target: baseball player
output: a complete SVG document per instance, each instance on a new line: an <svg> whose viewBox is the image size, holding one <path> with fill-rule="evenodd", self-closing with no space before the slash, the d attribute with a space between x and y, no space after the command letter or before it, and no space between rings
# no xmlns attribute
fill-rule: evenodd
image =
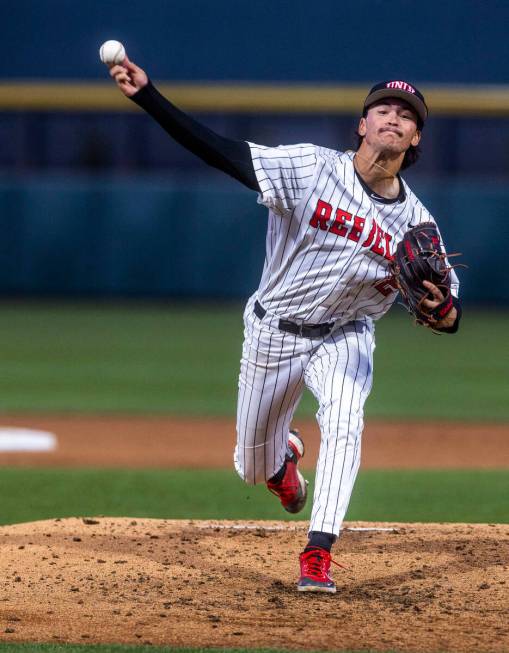
<svg viewBox="0 0 509 653"><path fill-rule="evenodd" d="M170 136L207 163L224 171L258 194L258 202L269 208L265 263L259 287L247 303L244 315L245 333L241 362L237 415L237 441L234 458L236 470L247 483L266 483L287 511L295 514L305 506L308 486L297 466L305 451L302 439L291 427L292 417L306 385L316 397L321 438L308 542L300 556L299 591L336 592L330 573L331 547L338 536L347 509L360 462L363 407L372 386L374 338L374 322L388 311L398 293L389 269L395 248L409 228L434 219L400 176L400 171L416 161L422 131L428 112L423 95L409 83L396 80L377 83L367 95L358 126L358 149L342 152L307 143L274 147L223 138L181 111L160 94L142 69L126 58L121 65L111 66L110 73L123 93L150 114ZM452 271L452 299L434 323L435 330L452 333L457 330L461 312L457 297L459 283ZM443 290L426 281L428 296L423 306L430 310L445 307Z"/></svg>

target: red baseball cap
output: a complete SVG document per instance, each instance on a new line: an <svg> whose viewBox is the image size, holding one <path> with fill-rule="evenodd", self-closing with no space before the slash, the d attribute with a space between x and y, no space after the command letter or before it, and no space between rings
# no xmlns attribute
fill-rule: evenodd
<svg viewBox="0 0 509 653"><path fill-rule="evenodd" d="M390 80L381 82L372 87L364 103L364 110L374 103L384 98L395 97L405 100L416 112L423 124L428 116L428 109L423 96L421 92L414 86L405 81L399 80Z"/></svg>

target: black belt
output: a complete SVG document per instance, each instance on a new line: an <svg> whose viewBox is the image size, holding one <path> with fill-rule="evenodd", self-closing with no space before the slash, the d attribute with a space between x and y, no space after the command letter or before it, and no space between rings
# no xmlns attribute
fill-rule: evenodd
<svg viewBox="0 0 509 653"><path fill-rule="evenodd" d="M329 334L332 330L334 326L334 322L318 324L298 324L289 320L279 319L278 328L282 331L287 332L307 338L312 338L321 337ZM254 313L260 320L265 316L267 312L257 300L254 306Z"/></svg>

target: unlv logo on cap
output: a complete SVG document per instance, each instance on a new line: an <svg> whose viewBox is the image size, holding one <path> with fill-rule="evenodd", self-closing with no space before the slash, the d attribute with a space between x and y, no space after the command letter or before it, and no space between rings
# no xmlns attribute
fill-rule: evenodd
<svg viewBox="0 0 509 653"><path fill-rule="evenodd" d="M388 88L402 90L413 94L415 93L415 89L409 84L403 81L391 81L386 84L387 89Z"/></svg>

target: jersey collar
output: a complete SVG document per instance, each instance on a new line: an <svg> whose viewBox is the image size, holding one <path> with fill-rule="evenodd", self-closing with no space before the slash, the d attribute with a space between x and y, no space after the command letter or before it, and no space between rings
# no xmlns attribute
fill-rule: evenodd
<svg viewBox="0 0 509 653"><path fill-rule="evenodd" d="M406 198L406 194L402 180L398 173L397 177L399 184L399 192L397 197L392 199L382 197L376 193L368 186L364 180L358 173L353 164L353 158L352 163L354 170L355 175L366 193L373 201L384 204L392 204L404 202Z"/></svg>

